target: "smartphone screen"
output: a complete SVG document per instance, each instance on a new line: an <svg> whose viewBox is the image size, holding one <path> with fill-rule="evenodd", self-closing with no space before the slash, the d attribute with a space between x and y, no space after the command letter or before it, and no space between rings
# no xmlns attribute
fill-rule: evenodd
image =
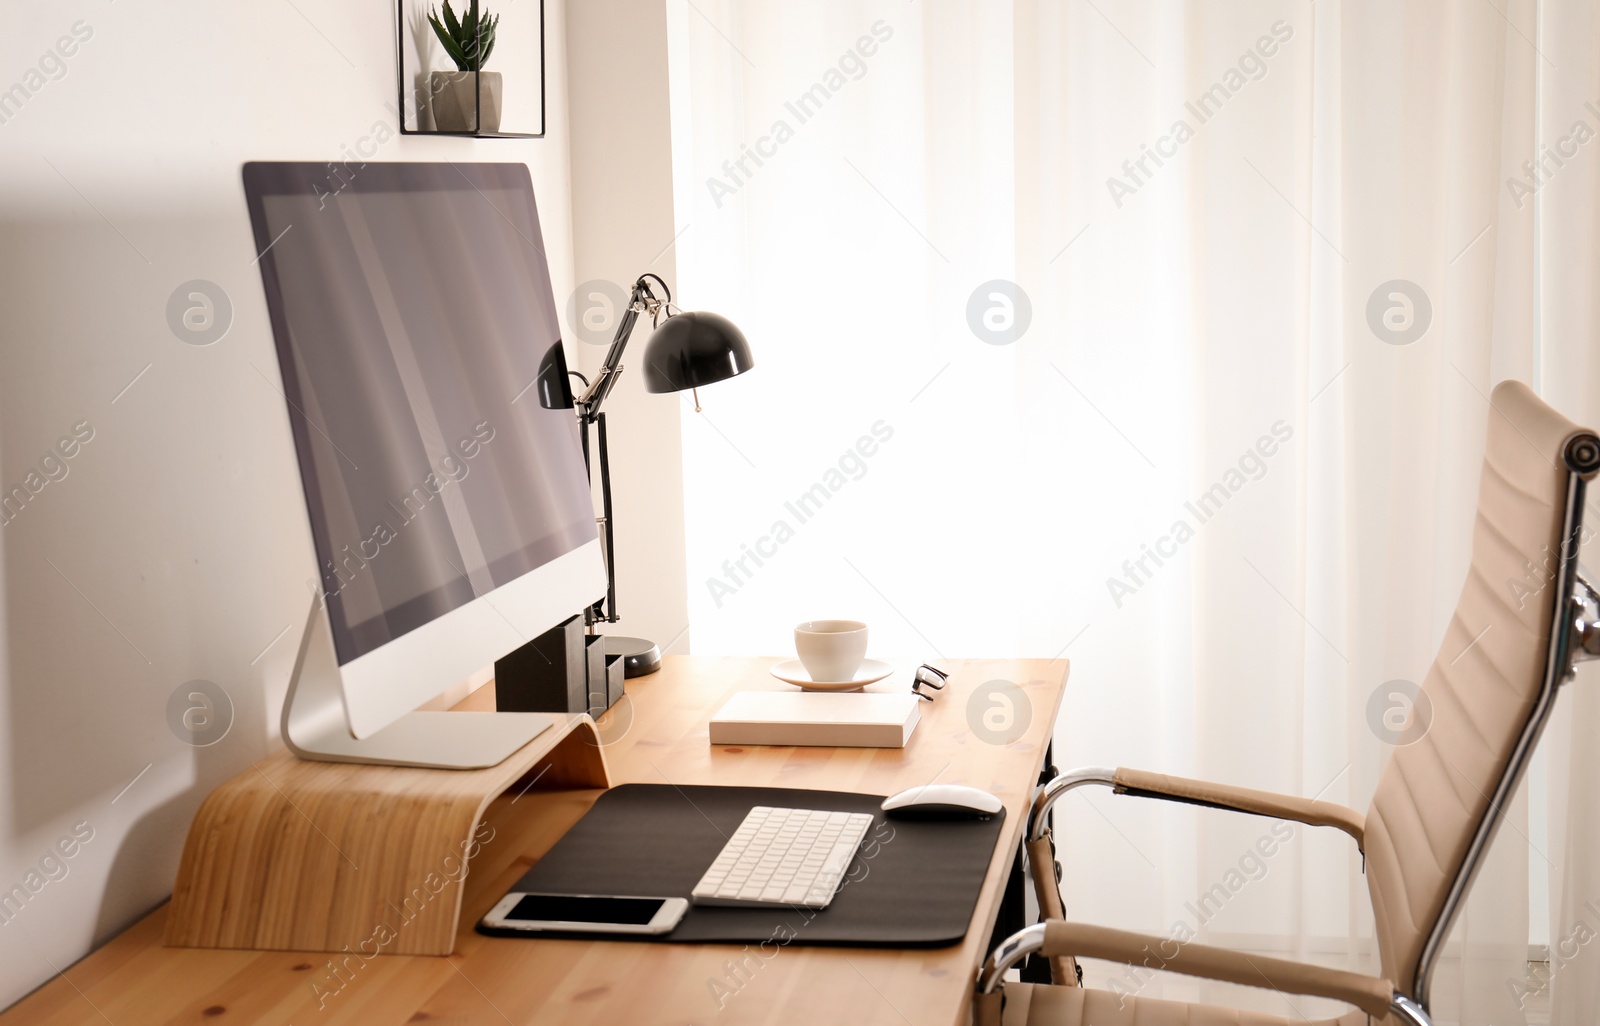
<svg viewBox="0 0 1600 1026"><path fill-rule="evenodd" d="M506 922L527 921L566 922L646 926L666 902L658 898L584 897L545 895L524 895L504 918Z"/></svg>

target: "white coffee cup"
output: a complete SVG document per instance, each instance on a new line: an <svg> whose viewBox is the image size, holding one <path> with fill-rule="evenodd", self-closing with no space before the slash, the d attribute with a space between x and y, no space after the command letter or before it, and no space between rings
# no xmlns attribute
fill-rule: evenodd
<svg viewBox="0 0 1600 1026"><path fill-rule="evenodd" d="M827 619L802 622L796 626L794 633L796 650L800 660L813 681L819 683L835 683L852 680L866 656L868 633L867 625L861 621Z"/></svg>

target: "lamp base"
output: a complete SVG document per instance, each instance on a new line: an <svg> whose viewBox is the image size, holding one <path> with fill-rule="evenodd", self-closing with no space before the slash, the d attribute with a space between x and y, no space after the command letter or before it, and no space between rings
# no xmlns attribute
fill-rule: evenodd
<svg viewBox="0 0 1600 1026"><path fill-rule="evenodd" d="M622 656L624 660L624 678L631 679L652 674L661 669L662 659L660 649L653 641L625 636L605 635L605 648L608 656Z"/></svg>

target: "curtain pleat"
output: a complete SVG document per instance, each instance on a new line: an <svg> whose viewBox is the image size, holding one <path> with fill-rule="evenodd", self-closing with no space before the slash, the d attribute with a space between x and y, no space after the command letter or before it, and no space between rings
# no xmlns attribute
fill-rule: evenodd
<svg viewBox="0 0 1600 1026"><path fill-rule="evenodd" d="M1533 182L1522 168L1582 120L1600 129L1593 2L1135 2L1128 0L771 3L758 0L670 0L678 286L684 305L728 314L752 340L758 367L684 415L690 601L697 652L757 654L788 650L790 625L818 615L867 619L874 653L904 665L968 655L1071 659L1067 701L1055 732L1058 765L1129 765L1323 798L1363 808L1412 711L1404 697L1435 656L1464 577L1491 386L1522 377L1575 418L1600 421L1594 317L1597 157L1586 141ZM1377 967L1361 861L1344 835L1079 791L1064 804L1057 828L1069 916L1363 970ZM1591 854L1600 805L1590 754L1600 703L1565 700L1529 799L1519 797L1453 937L1433 995L1437 1021L1503 1025L1533 1021L1596 1022L1596 944L1530 998L1529 943L1571 935L1600 882ZM1314 1017L1338 1006L1091 965L1090 982L1134 993L1216 1001Z"/></svg>

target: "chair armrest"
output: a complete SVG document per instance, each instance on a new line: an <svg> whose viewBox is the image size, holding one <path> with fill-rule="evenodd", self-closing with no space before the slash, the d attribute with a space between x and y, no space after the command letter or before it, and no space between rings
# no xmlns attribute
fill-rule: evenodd
<svg viewBox="0 0 1600 1026"><path fill-rule="evenodd" d="M1158 798L1294 821L1308 825L1336 827L1353 837L1359 848L1364 848L1364 815L1354 810L1338 804L1246 788L1124 768L1114 770L1112 787L1115 793Z"/></svg>
<svg viewBox="0 0 1600 1026"><path fill-rule="evenodd" d="M1026 837L1031 841L1047 836L1046 817L1052 806L1070 790L1091 785L1108 787L1118 794L1162 799L1293 821L1315 826L1333 826L1349 834L1364 853L1364 816L1356 810L1334 803L1120 767L1115 769L1089 767L1061 774L1047 783L1036 795L1030 811Z"/></svg>
<svg viewBox="0 0 1600 1026"><path fill-rule="evenodd" d="M1002 943L980 977L979 994L990 994L999 987L1005 970L1030 948L1048 957L1075 956L1105 959L1198 977L1297 994L1329 998L1349 1003L1379 1020L1389 1015L1398 997L1390 981L1354 973L1150 935L1061 920L1053 920L1028 929Z"/></svg>
<svg viewBox="0 0 1600 1026"><path fill-rule="evenodd" d="M1313 826L1334 826L1350 835L1364 855L1364 815L1352 809L1333 803L1125 768L1086 767L1058 775L1039 790L1031 806L1025 838L1029 866L1042 919L1062 918L1065 912L1058 885L1047 816L1054 803L1071 790L1086 786L1105 786L1119 794L1163 799L1294 821ZM1070 953L1050 958L1053 981L1060 985L1076 984L1076 967Z"/></svg>

